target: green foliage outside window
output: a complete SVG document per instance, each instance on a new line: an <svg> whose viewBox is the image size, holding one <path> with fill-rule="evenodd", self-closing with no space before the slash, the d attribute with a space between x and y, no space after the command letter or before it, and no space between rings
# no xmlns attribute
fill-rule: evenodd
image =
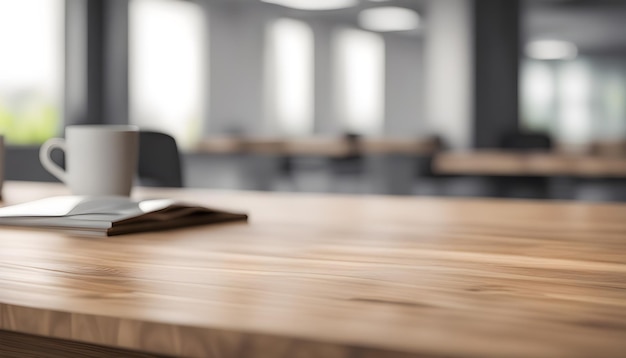
<svg viewBox="0 0 626 358"><path fill-rule="evenodd" d="M53 105L48 103L36 103L25 107L11 108L0 102L0 134L4 135L6 143L18 145L37 145L58 134L58 130L60 122L60 110Z"/></svg>

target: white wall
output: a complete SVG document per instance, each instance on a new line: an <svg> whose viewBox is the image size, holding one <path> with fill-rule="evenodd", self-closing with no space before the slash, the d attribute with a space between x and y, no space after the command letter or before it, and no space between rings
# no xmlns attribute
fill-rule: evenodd
<svg viewBox="0 0 626 358"><path fill-rule="evenodd" d="M209 63L210 69L208 98L210 102L208 116L205 127L206 134L222 133L233 127L238 127L250 133L259 133L263 131L264 125L263 81L264 69L264 43L265 25L271 18L268 14L255 7L238 6L229 4L216 4L208 7L209 15Z"/></svg>
<svg viewBox="0 0 626 358"><path fill-rule="evenodd" d="M334 32L332 27L328 23L322 22L311 23L314 35L314 80L315 86L314 93L315 113L314 122L315 134L326 135L331 135L339 132L342 124L335 118L335 114L333 110L335 104L333 74L334 63L332 49L332 37Z"/></svg>
<svg viewBox="0 0 626 358"><path fill-rule="evenodd" d="M418 37L412 36L394 35L385 36L386 56L385 66L386 76L386 87L385 94L386 100L384 134L394 137L422 137L426 135L428 130L424 115L423 87L424 83L422 40Z"/></svg>

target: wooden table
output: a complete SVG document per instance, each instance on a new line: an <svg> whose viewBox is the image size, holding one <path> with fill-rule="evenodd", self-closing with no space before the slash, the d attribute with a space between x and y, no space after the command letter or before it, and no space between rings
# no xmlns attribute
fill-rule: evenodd
<svg viewBox="0 0 626 358"><path fill-rule="evenodd" d="M27 350L84 354L120 355L118 349L133 350L142 354L202 357L330 357L623 357L626 353L626 205L493 200L328 196L194 190L135 190L136 197L172 197L204 204L249 211L251 221L93 240L48 232L0 228L0 329L0 357ZM58 185L8 182L3 189L7 205L66 192Z"/></svg>
<svg viewBox="0 0 626 358"><path fill-rule="evenodd" d="M571 155L555 153L528 153L484 150L482 151L458 152L445 152L436 155L433 162L433 170L438 174L472 175L515 176L559 176L582 177L617 177L626 178L626 157L609 157L585 155Z"/></svg>

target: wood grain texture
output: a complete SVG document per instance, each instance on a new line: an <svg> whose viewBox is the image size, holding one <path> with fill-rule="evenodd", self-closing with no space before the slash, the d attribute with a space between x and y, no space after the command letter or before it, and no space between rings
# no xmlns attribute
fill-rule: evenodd
<svg viewBox="0 0 626 358"><path fill-rule="evenodd" d="M494 175L563 176L586 177L619 177L626 178L626 158L621 157L579 155L569 155L554 153L515 153L500 151L483 150L471 152L449 152L437 154L433 162L433 168L436 173L443 174L484 175Z"/></svg>
<svg viewBox="0 0 626 358"><path fill-rule="evenodd" d="M134 190L135 197L171 197L217 207L249 211L251 221L156 233L130 235L96 240L39 231L0 229L0 329L165 355L200 357L377 357L398 356L496 357L507 356L534 357L621 357L626 350L626 205L494 200L329 196L195 190ZM4 193L7 205L67 192L58 185L7 182Z"/></svg>

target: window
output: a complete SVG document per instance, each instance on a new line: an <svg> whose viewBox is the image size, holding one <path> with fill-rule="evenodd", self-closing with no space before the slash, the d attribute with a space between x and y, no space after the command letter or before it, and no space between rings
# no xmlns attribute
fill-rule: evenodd
<svg viewBox="0 0 626 358"><path fill-rule="evenodd" d="M61 123L64 79L64 0L24 0L16 1L2 0L0 4L0 47L2 54L0 70L0 133L5 135L8 143L19 144L39 144L57 134Z"/></svg>
<svg viewBox="0 0 626 358"><path fill-rule="evenodd" d="M564 64L559 70L559 86L558 90L560 93L558 105L559 107L559 114L557 127L559 140L564 143L575 145L587 144L594 137L591 131L592 107L592 93L591 70L587 63L580 61L572 61Z"/></svg>
<svg viewBox="0 0 626 358"><path fill-rule="evenodd" d="M342 29L336 34L334 46L336 68L335 69L337 108L337 115L345 130L361 134L379 134L382 130L384 115L384 52L384 41L380 35L364 31L352 29Z"/></svg>
<svg viewBox="0 0 626 358"><path fill-rule="evenodd" d="M543 61L527 61L522 65L521 86L522 96L521 98L522 124L525 129L536 131L550 131L554 126L556 111L557 110L555 101L556 91L556 77L551 63Z"/></svg>
<svg viewBox="0 0 626 358"><path fill-rule="evenodd" d="M207 103L205 90L206 76L205 36L207 29L203 10L198 4L176 0L133 0L130 4L129 50L130 122L145 128L160 130L173 135L182 149L191 148L202 137L202 123Z"/></svg>
<svg viewBox="0 0 626 358"><path fill-rule="evenodd" d="M305 22L289 19L280 19L270 24L267 35L266 72L268 116L273 130L286 135L304 135L311 134L313 130L313 59L313 34L311 29Z"/></svg>
<svg viewBox="0 0 626 358"><path fill-rule="evenodd" d="M626 65L622 59L614 59L602 63L603 72L600 76L599 92L600 100L599 105L603 111L599 114L599 118L604 119L597 126L596 134L598 139L603 140L618 140L626 138Z"/></svg>
<svg viewBox="0 0 626 358"><path fill-rule="evenodd" d="M565 61L548 61L526 60L522 65L521 80L522 126L528 129L544 131L553 135L558 142L573 149L580 148L596 140L621 140L626 134L626 80L626 67L620 59L608 58L583 58Z"/></svg>
<svg viewBox="0 0 626 358"><path fill-rule="evenodd" d="M624 51L626 32L622 31L626 10L626 1L589 1L572 8L569 1L540 1L524 0L521 21L526 58L522 61L520 76L521 84L520 101L521 105L521 127L545 132L552 136L559 147L573 152L595 150L599 153L626 139L626 65Z"/></svg>

